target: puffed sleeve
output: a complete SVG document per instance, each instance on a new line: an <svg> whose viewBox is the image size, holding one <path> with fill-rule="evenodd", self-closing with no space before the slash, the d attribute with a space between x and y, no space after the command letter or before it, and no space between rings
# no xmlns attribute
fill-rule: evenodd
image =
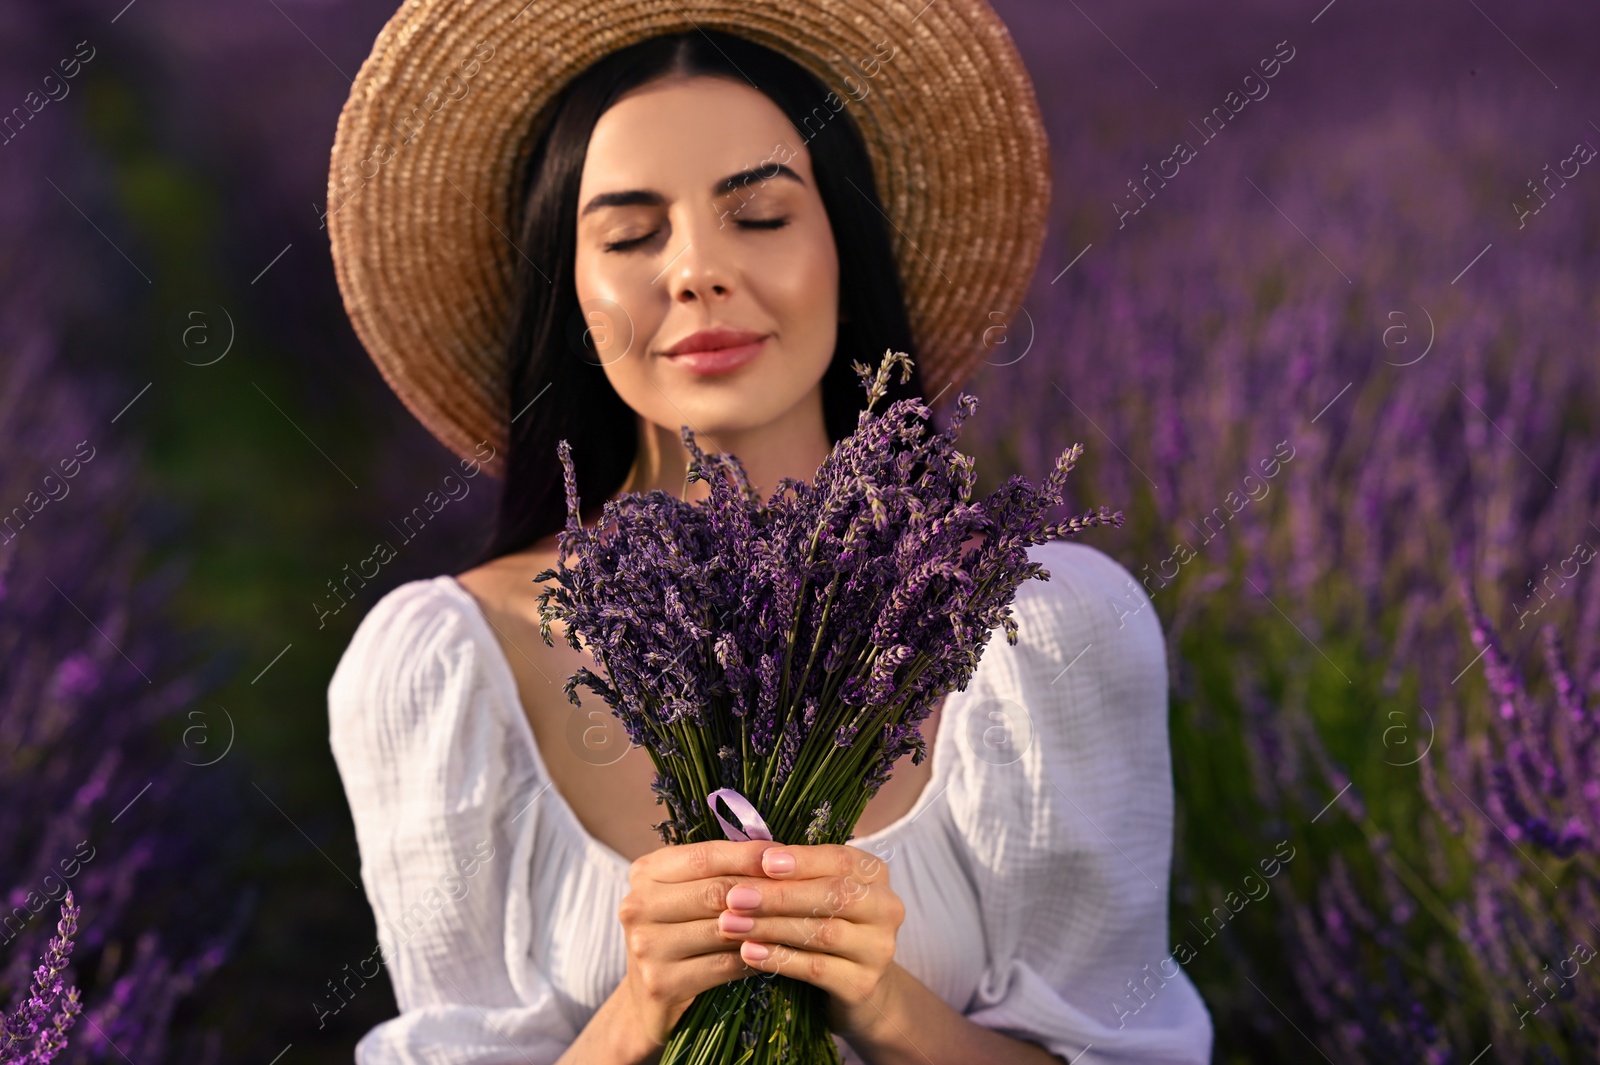
<svg viewBox="0 0 1600 1065"><path fill-rule="evenodd" d="M508 959L507 910L517 857L525 859L528 840L509 814L532 782L508 741L506 709L485 676L484 649L470 608L435 580L406 583L383 597L362 620L328 688L330 743L352 813L360 854L360 871L400 1013L369 1031L355 1048L357 1065L550 1065L577 1036L547 982L523 959Z"/></svg>
<svg viewBox="0 0 1600 1065"><path fill-rule="evenodd" d="M1020 631L1013 647L996 631L968 688L988 719L1009 729L1006 744L960 743L950 803L970 850L990 956L964 1015L985 1027L1037 1043L1070 1063L1092 1047L1086 1062L1191 1065L1210 1062L1213 1033L1209 1013L1193 984L1174 958L1168 940L1168 889L1174 804L1167 726L1167 668L1162 628L1148 597L1123 567L1097 549L1073 541L1033 547L1031 556L1051 570L1051 581L1025 581L1013 607Z"/></svg>

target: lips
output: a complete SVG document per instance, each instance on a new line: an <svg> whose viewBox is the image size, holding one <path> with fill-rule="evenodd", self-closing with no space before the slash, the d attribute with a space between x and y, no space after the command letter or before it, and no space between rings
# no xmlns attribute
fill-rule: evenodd
<svg viewBox="0 0 1600 1065"><path fill-rule="evenodd" d="M749 363L759 354L767 338L765 334L739 330L711 329L693 333L674 344L663 353L671 363L699 376L729 373Z"/></svg>
<svg viewBox="0 0 1600 1065"><path fill-rule="evenodd" d="M680 340L665 350L662 354L671 357L687 354L709 352L750 345L762 339L765 335L751 331L714 328L695 332Z"/></svg>

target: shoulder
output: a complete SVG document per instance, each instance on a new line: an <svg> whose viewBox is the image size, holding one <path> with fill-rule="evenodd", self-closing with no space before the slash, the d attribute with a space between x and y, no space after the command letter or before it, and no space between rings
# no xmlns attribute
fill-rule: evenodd
<svg viewBox="0 0 1600 1065"><path fill-rule="evenodd" d="M966 701L988 720L1001 713L1015 734L1016 758L1037 758L1039 772L1047 765L1069 766L1098 778L1120 764L1154 770L1167 758L1168 673L1165 640L1153 605L1124 566L1099 549L1074 541L1054 541L1029 548L1030 559L1046 567L1050 578L1024 580L1013 603L1018 642L1010 646L997 628L973 678L977 696ZM991 785L997 773L1022 784L1010 766L973 765ZM981 722L967 723L974 738L983 732ZM980 761L1005 763L1007 759L980 755Z"/></svg>
<svg viewBox="0 0 1600 1065"><path fill-rule="evenodd" d="M1077 541L1057 540L1029 548L1029 558L1045 568L1049 579L1030 579L1021 584L1014 605L1020 647L1026 641L1033 649L1051 654L1069 650L1074 656L1085 647L1102 648L1110 652L1105 658L1138 667L1165 670L1165 643L1161 625L1148 594L1126 567L1098 548Z"/></svg>
<svg viewBox="0 0 1600 1065"><path fill-rule="evenodd" d="M349 694L368 686L374 678L395 676L404 671L415 675L472 639L471 606L463 591L447 576L412 581L394 588L378 600L361 621L341 657L330 684L330 693Z"/></svg>
<svg viewBox="0 0 1600 1065"><path fill-rule="evenodd" d="M1049 579L1024 580L1013 602L1018 642L1010 645L996 626L965 694L953 703L950 807L979 875L1006 880L1013 898L1057 892L1065 877L1092 876L1080 885L1089 896L1123 883L1115 865L1126 860L1106 841L1111 838L1154 877L1171 843L1172 786L1167 722L1169 707L1165 642L1151 603L1132 587L1130 571L1101 550L1072 540L1032 546L1028 556L1048 569ZM1111 874L1099 878L1103 860Z"/></svg>
<svg viewBox="0 0 1600 1065"><path fill-rule="evenodd" d="M403 583L380 598L362 620L341 657L327 688L331 738L337 751L364 737L390 736L421 725L453 692L469 695L481 660L479 627L483 624L470 597L452 578L442 576Z"/></svg>

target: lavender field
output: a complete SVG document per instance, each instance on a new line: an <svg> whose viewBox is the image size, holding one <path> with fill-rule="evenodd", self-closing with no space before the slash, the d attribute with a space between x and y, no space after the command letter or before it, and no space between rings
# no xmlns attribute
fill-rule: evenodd
<svg viewBox="0 0 1600 1065"><path fill-rule="evenodd" d="M1212 1009L1218 1062L1588 1062L1600 1055L1600 384L1600 14L1549 4L1124 5L995 0L1036 78L1053 145L1055 190L1046 251L1027 303L969 389L982 403L962 431L986 489L1016 471L1037 480L1073 441L1086 448L1069 486L1078 505L1122 508L1127 524L1086 533L1140 582L1105 611L1156 610L1168 637L1178 817L1169 951L1105 990L1102 1004L1133 1026L1181 966ZM0 105L26 114L0 131L0 503L27 516L0 533L0 891L16 921L0 923L0 1010L14 1015L56 928L64 878L80 911L66 978L84 1003L58 1061L346 1062L359 1035L395 1010L385 975L357 975L376 943L348 815L326 743L326 678L364 610L398 582L458 569L491 512L488 487L446 509L336 613L329 591L454 465L383 386L343 317L320 222L334 118L390 4L341 0L33 2L0 9Z"/></svg>

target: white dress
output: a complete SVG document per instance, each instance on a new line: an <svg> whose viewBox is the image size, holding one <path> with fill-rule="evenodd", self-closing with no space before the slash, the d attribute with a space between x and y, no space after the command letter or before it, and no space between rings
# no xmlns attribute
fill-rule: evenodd
<svg viewBox="0 0 1600 1065"><path fill-rule="evenodd" d="M1170 951L1167 914L1173 814L1165 646L1154 608L1123 567L1095 548L1069 541L1029 549L1053 579L1024 581L1013 608L1020 634L1014 647L995 629L966 691L949 693L937 724L931 778L908 814L882 830L850 841L888 861L891 886L906 904L895 959L950 1006L978 1024L1040 1044L1074 1065L1210 1062L1213 1030L1207 1008ZM624 976L626 951L617 909L628 888L628 860L589 834L548 776L508 663L477 603L452 576L405 583L381 598L360 624L329 685L330 742L352 811L364 882L400 1011L360 1039L357 1064L548 1065L560 1056ZM861 1061L835 1036L846 1062Z"/></svg>

